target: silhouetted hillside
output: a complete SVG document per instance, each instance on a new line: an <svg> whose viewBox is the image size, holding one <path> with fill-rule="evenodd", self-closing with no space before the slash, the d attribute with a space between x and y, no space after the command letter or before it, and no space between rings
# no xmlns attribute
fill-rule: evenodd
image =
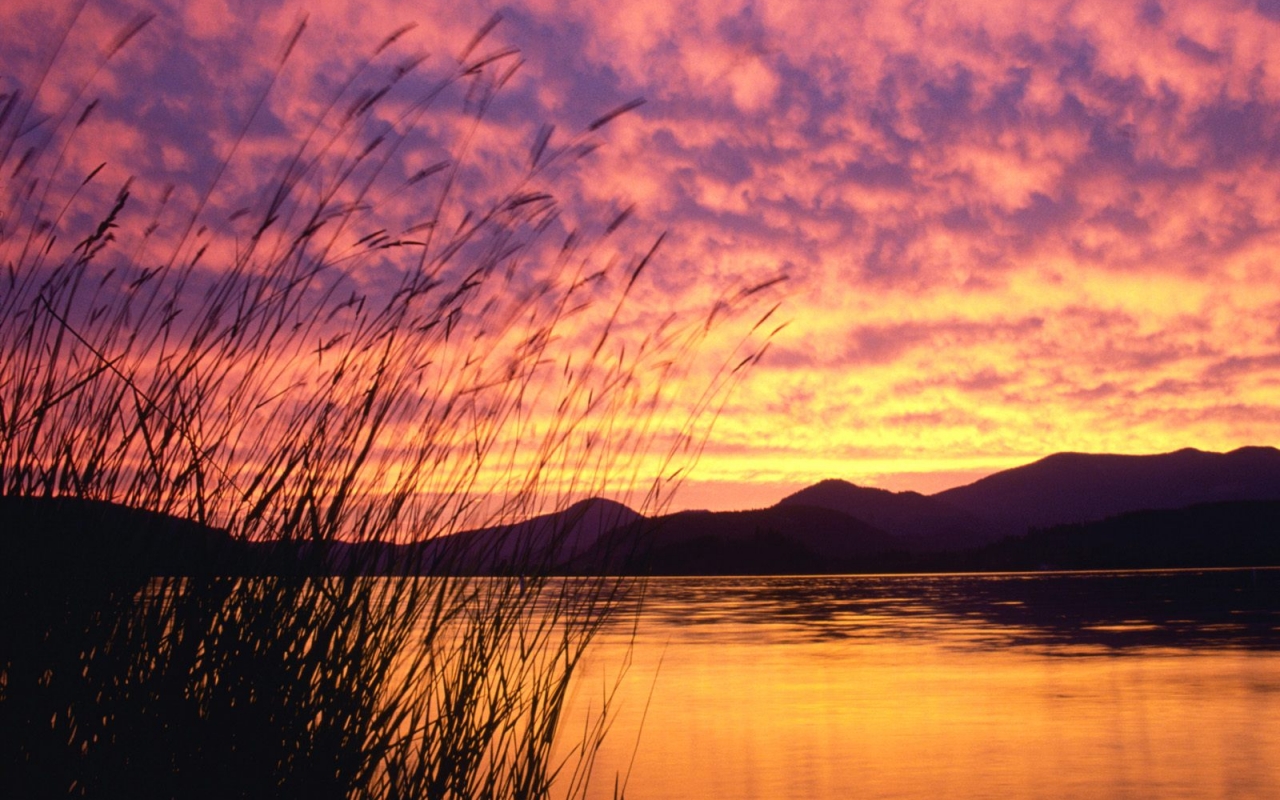
<svg viewBox="0 0 1280 800"><path fill-rule="evenodd" d="M629 572L649 574L732 574L1041 569L1243 566L1280 565L1280 450L1255 446L1223 454L1186 450L1154 456L1059 454L932 496L867 488L836 480L825 481L789 496L771 508L731 512L687 511L648 520L622 504L597 498L512 525L466 531L410 545L381 543L245 543L195 523L106 503L62 498L0 498L0 557L8 575L43 575L374 574Z"/></svg>
<svg viewBox="0 0 1280 800"><path fill-rule="evenodd" d="M233 539L226 531L172 516L101 501L64 497L0 497L0 574L37 579L56 574L81 580L209 575L328 574L342 575L484 573L519 571L552 572L597 545L602 535L643 518L621 503L598 498L581 501L563 510L506 526L467 531L414 544L326 542L246 542Z"/></svg>
<svg viewBox="0 0 1280 800"><path fill-rule="evenodd" d="M973 545L991 536L979 517L953 507L938 499L910 491L897 493L877 488L861 487L842 480L825 480L780 500L779 506L807 505L835 510L865 522L901 539L899 546L914 550L955 549Z"/></svg>
<svg viewBox="0 0 1280 800"><path fill-rule="evenodd" d="M1280 565L1280 501L1241 501L1193 505L1184 509L1136 511L1089 523L1059 526L1004 540L974 553L961 567L986 570L1106 569L1265 566Z"/></svg>
<svg viewBox="0 0 1280 800"><path fill-rule="evenodd" d="M53 574L82 579L212 574L239 570L243 554L225 531L167 515L106 502L64 497L4 497L0 497L0 567L8 578L18 580L41 580Z"/></svg>
<svg viewBox="0 0 1280 800"><path fill-rule="evenodd" d="M1028 465L1000 472L968 485L934 494L932 498L983 519L991 531L1004 534L1024 534L1028 529L1092 521L1136 510L1182 508L1193 504L1245 500L1280 500L1280 451L1270 447L1246 447L1225 454L1186 449L1166 454L1144 456L1059 453Z"/></svg>
<svg viewBox="0 0 1280 800"><path fill-rule="evenodd" d="M801 505L780 505L765 509L731 512L685 511L642 522L617 532L608 552L595 551L574 565L577 570L633 571L652 574L789 574L838 571L863 556L899 548L898 539L870 525L835 510Z"/></svg>
<svg viewBox="0 0 1280 800"><path fill-rule="evenodd" d="M538 516L515 524L468 531L441 537L421 545L396 547L400 560L410 556L417 566L412 570L420 573L443 572L549 572L581 559L590 551L605 553L620 540L606 536L616 530L627 529L644 518L624 504L601 498L591 498L576 503L561 511Z"/></svg>

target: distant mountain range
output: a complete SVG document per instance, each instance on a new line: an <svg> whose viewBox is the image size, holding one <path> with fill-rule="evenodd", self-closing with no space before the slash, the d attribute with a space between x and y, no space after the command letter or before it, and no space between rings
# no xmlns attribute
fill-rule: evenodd
<svg viewBox="0 0 1280 800"><path fill-rule="evenodd" d="M987 520L1001 534L1023 534L1027 529L1085 522L1137 510L1180 508L1195 504L1251 500L1280 500L1280 451L1272 447L1245 447L1224 454L1188 449L1160 455L1140 456L1059 453L1025 466L990 475L971 484L938 493L932 498Z"/></svg>
<svg viewBox="0 0 1280 800"><path fill-rule="evenodd" d="M1164 566L1280 564L1280 449L1248 446L1225 454L1190 450L1146 456L1062 453L933 495L860 487L842 480L826 480L788 496L771 508L746 512L684 512L649 520L635 559L619 568L660 573L892 571L906 570L1080 568ZM620 567L600 558L592 566Z"/></svg>
<svg viewBox="0 0 1280 800"><path fill-rule="evenodd" d="M1248 446L1225 454L1187 449L1151 456L1059 454L933 495L860 487L842 480L826 480L790 495L770 508L731 512L685 511L647 519L619 503L596 498L514 525L462 532L415 545L331 543L318 551L314 545L275 546L234 542L223 532L139 511L73 500L0 497L0 558L13 563L104 563L110 551L136 568L163 573L279 571L305 562L310 570L366 574L462 572L632 572L658 574L739 574L1069 568L1280 565L1280 449Z"/></svg>

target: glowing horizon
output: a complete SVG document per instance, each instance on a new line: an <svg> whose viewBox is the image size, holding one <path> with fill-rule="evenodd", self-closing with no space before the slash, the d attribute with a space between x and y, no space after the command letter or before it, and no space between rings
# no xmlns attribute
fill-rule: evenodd
<svg viewBox="0 0 1280 800"><path fill-rule="evenodd" d="M1280 442L1280 15L1271 3L975 3L945 8L903 2L841 3L478 3L465 9L395 0L362 3L166 3L90 2L39 99L49 114L87 79L101 101L90 120L98 151L71 153L68 174L85 174L106 161L101 184L110 193L133 174L142 214L153 213L168 183L176 205L193 205L228 152L268 173L288 141L388 34L415 21L378 69L423 53L422 75L455 57L494 12L504 15L485 47L519 49L524 60L473 135L459 190L477 199L524 169L544 123L554 125L553 148L609 110L638 97L647 101L599 131L600 149L557 176L568 228L596 229L635 204L612 249L641 253L665 230L667 237L633 299L639 309L705 311L724 287L788 275L773 345L729 399L676 507L739 508L764 505L826 477L928 494L1061 451L1148 454L1192 447L1215 452ZM62 20L45 21L45 5L19 0L0 12L6 30L29 32L0 43L2 92L35 83ZM466 119L441 112L396 154L395 170L408 176L436 162L438 142L457 132ZM308 27L268 95L264 115L235 143L302 10ZM95 58L140 8L156 19L95 75ZM385 210L406 221L418 211L398 195ZM209 202L225 216L236 211L230 192ZM690 369L689 393L710 379L708 370ZM258 177L251 171L230 176L244 189ZM640 336L647 322L640 314L626 324ZM731 345L715 339L708 365ZM374 269L360 277L375 288L384 278Z"/></svg>

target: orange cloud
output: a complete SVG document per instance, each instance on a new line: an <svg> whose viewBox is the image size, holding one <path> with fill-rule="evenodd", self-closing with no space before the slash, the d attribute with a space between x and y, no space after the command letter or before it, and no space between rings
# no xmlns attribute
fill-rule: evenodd
<svg viewBox="0 0 1280 800"><path fill-rule="evenodd" d="M95 145L67 155L68 176L111 163L104 199L130 173L154 185L137 191L154 204L164 183L176 184L171 204L193 209L223 160L237 154L205 211L210 228L237 230L229 218L273 178L347 77L360 73L343 106L413 62L384 104L346 129L330 114L315 135L351 155L381 136L389 145L375 182L380 217L359 216L339 244L349 249L368 226L408 229L425 220L448 179L460 218L523 180L544 124L555 126L546 147L567 147L592 120L634 97L648 102L577 142L602 146L529 185L554 187L562 207L541 253L552 261L552 238L602 231L623 208L633 207L628 221L593 253L618 272L665 229L668 235L619 331L636 338L667 311L705 312L728 286L749 286L784 271L791 277L780 318L791 322L722 413L695 480L704 499L713 485L786 487L837 475L902 487L899 475L971 475L1058 450L1154 451L1273 443L1279 435L1276 258L1280 240L1280 22L1248 4L1063 2L726 4L705 2L514 3L474 55L518 48L523 59L478 125L465 111L481 99L479 86L459 81L409 126L418 104L447 72L494 8L332 0L312 9L306 33L242 137L302 5L156 3L155 23L93 79L92 94L102 98L85 133ZM90 74L104 37L131 18L131 6L92 2L41 102L54 114ZM35 75L56 27L39 23L37 35L0 44L8 90ZM689 365L688 393L712 379L737 342L728 332L711 336L706 365ZM21 0L0 11L0 25L33 25L42 6ZM399 24L421 22L366 67L363 62ZM445 161L452 165L409 192L411 176ZM365 286L382 285L389 262L360 273ZM299 193L323 193L322 169ZM521 264L531 282L543 265Z"/></svg>

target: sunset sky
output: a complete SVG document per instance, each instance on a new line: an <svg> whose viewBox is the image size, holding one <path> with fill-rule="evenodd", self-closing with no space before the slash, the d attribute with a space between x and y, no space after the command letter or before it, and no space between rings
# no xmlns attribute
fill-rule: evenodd
<svg viewBox="0 0 1280 800"><path fill-rule="evenodd" d="M768 505L790 491L831 476L896 490L935 491L1060 451L1143 453L1277 444L1280 424L1280 2L842 2L611 2L445 3L378 0L285 2L89 2L41 99L50 113L86 80L101 100L92 123L96 151L69 155L85 174L103 160L116 180L137 174L142 204L171 183L192 198L207 184L269 81L289 30L305 10L308 25L243 145L243 163L268 163L287 150L285 130L297 129L387 35L412 22L384 66L418 53L430 56L405 82L426 85L496 11L503 17L482 48L518 48L524 59L477 134L462 190L479 196L520 169L545 122L557 126L552 145L628 100L647 102L599 130L600 149L556 178L568 219L604 219L635 203L624 242L638 250L668 232L637 302L656 309L704 308L721 286L787 274L777 319L790 322L729 402L677 506L739 508ZM73 4L9 0L0 12L0 92L32 85ZM398 152L406 175L431 162L430 148L458 122L444 113L423 121L424 139ZM155 20L96 74L93 59L139 11L155 12Z"/></svg>

